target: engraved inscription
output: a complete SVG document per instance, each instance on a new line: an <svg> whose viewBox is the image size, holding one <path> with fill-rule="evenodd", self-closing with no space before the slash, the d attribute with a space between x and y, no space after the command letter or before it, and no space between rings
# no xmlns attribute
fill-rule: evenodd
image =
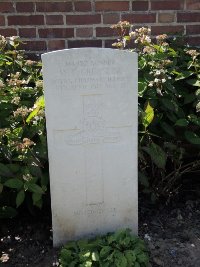
<svg viewBox="0 0 200 267"><path fill-rule="evenodd" d="M71 60L63 62L62 66L61 67L62 69L65 65L67 67L68 65L71 69L71 67L81 67L85 68L85 66L95 66L95 67L97 66L97 62L91 59L90 60L82 59L80 60ZM110 67L114 65L115 63L115 61L110 59L98 59L98 66L102 66L104 67L108 66Z"/></svg>
<svg viewBox="0 0 200 267"><path fill-rule="evenodd" d="M91 205L92 204L102 203L104 200L104 182L102 172L103 168L102 163L102 147L97 142L95 146L85 146L85 168L86 190L86 203ZM82 96L83 110L83 132L80 133L80 136L83 135L83 138L88 138L95 139L100 137L99 132L103 127L102 110L102 106L101 95L92 95L88 96ZM101 209L98 211L101 212Z"/></svg>
<svg viewBox="0 0 200 267"><path fill-rule="evenodd" d="M108 76L92 76L88 74L88 76L86 75L83 76L83 72L77 77L73 79L72 79L68 76L67 79L63 78L62 80L59 78L53 77L51 80L51 84L55 85L50 89L55 90L56 88L56 92L62 92L62 94L67 90L79 90L80 88L85 89L87 88L88 90L101 89L103 83L109 90L111 84L114 85L114 84L122 86L122 85L126 83L129 78L130 77L119 75L115 75L115 74Z"/></svg>
<svg viewBox="0 0 200 267"><path fill-rule="evenodd" d="M96 206L98 207L93 208L95 207L88 209L82 209L74 211L73 214L75 216L79 216L86 215L88 217L94 216L101 215L108 213L111 216L116 216L116 208L110 208L100 207Z"/></svg>
<svg viewBox="0 0 200 267"><path fill-rule="evenodd" d="M82 125L81 130L77 129L61 130L57 130L54 136L60 140L64 144L75 146L79 145L83 146L84 152L84 163L85 185L85 203L90 205L92 204L103 203L104 199L104 178L102 173L103 169L102 143L116 143L120 142L120 134L116 129L110 128L105 127L105 121L103 117L103 106L102 95L88 95L82 96L82 104L83 114ZM88 210L88 214L101 214L102 210L101 208L96 209ZM88 144L92 144L92 146L88 146ZM71 131L74 134L70 134Z"/></svg>
<svg viewBox="0 0 200 267"><path fill-rule="evenodd" d="M120 141L120 137L119 133L115 130L108 128L105 127L105 121L102 117L102 106L101 95L94 95L96 96L90 95L92 96L83 96L83 115L84 117L82 123L82 128L83 130L77 133L70 136L69 138L65 139L66 142L71 145L91 144L106 143L116 143Z"/></svg>

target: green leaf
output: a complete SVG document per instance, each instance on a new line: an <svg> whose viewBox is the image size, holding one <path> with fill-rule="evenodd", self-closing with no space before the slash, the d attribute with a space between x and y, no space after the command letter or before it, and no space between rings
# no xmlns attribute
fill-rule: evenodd
<svg viewBox="0 0 200 267"><path fill-rule="evenodd" d="M61 258L61 263L66 264L71 264L69 263L73 260L72 253L70 250L63 248L61 251L61 256L60 254ZM68 265L63 265L66 266Z"/></svg>
<svg viewBox="0 0 200 267"><path fill-rule="evenodd" d="M133 250L126 250L124 253L127 260L128 267L129 266L133 266L133 264L136 260L136 256Z"/></svg>
<svg viewBox="0 0 200 267"><path fill-rule="evenodd" d="M34 205L42 198L42 194L37 193L33 193L32 195L33 205Z"/></svg>
<svg viewBox="0 0 200 267"><path fill-rule="evenodd" d="M200 89L196 90L195 94L198 100L200 100Z"/></svg>
<svg viewBox="0 0 200 267"><path fill-rule="evenodd" d="M13 177L13 173L11 171L8 167L7 165L0 163L0 176L9 177Z"/></svg>
<svg viewBox="0 0 200 267"><path fill-rule="evenodd" d="M92 255L92 260L96 262L99 261L99 256L98 252L93 252Z"/></svg>
<svg viewBox="0 0 200 267"><path fill-rule="evenodd" d="M38 107L44 108L45 106L45 102L44 95L43 95L39 97L36 102L35 105Z"/></svg>
<svg viewBox="0 0 200 267"><path fill-rule="evenodd" d="M165 132L174 137L176 136L175 130L170 126L172 125L167 124L169 123L163 122L159 125L161 125L161 127Z"/></svg>
<svg viewBox="0 0 200 267"><path fill-rule="evenodd" d="M161 98L161 102L164 106L164 107L170 110L175 111L176 109L175 104L174 106L174 101L173 103L171 99L163 98L162 100Z"/></svg>
<svg viewBox="0 0 200 267"><path fill-rule="evenodd" d="M122 256L121 254L118 260L118 265L116 266L121 267L130 267L127 265L128 263L126 258L121 252Z"/></svg>
<svg viewBox="0 0 200 267"><path fill-rule="evenodd" d="M139 263L143 263L147 265L149 263L149 259L148 255L147 255L143 253L138 255L137 256L137 260Z"/></svg>
<svg viewBox="0 0 200 267"><path fill-rule="evenodd" d="M176 76L175 80L179 80L187 78L192 75L193 75L193 72L189 71L182 71L181 73L175 72L173 73L177 74L177 78Z"/></svg>
<svg viewBox="0 0 200 267"><path fill-rule="evenodd" d="M185 131L185 136L186 140L187 140L191 143L196 145L200 145L200 136L199 136L196 134L190 131Z"/></svg>
<svg viewBox="0 0 200 267"><path fill-rule="evenodd" d="M143 79L139 79L138 84L138 93L139 97L142 97L147 88L147 82Z"/></svg>
<svg viewBox="0 0 200 267"><path fill-rule="evenodd" d="M6 186L10 188L17 189L19 190L20 189L23 187L23 181L17 178L13 178L8 180L4 183L4 186Z"/></svg>
<svg viewBox="0 0 200 267"><path fill-rule="evenodd" d="M174 123L176 122L178 118L176 117L177 113L175 116L174 112L170 111L169 112L168 111L166 115L169 120ZM165 113L166 113L166 112L165 111Z"/></svg>
<svg viewBox="0 0 200 267"><path fill-rule="evenodd" d="M13 207L4 206L2 207L0 207L0 219L5 218L3 219L8 218L14 218L17 214L17 213L16 209L12 208Z"/></svg>
<svg viewBox="0 0 200 267"><path fill-rule="evenodd" d="M40 167L38 166L30 165L32 166L28 166L29 170L31 175L35 177L42 177L42 171Z"/></svg>
<svg viewBox="0 0 200 267"><path fill-rule="evenodd" d="M154 110L149 103L150 102L148 102L146 107L144 111L143 120L143 122L142 122L145 128L146 128L150 125L153 120L154 116Z"/></svg>
<svg viewBox="0 0 200 267"><path fill-rule="evenodd" d="M185 114L182 108L178 107L177 111L176 109L176 114L180 119L185 118Z"/></svg>
<svg viewBox="0 0 200 267"><path fill-rule="evenodd" d="M32 119L33 118L37 115L40 109L40 107L36 107L29 115L26 120L27 123L29 123Z"/></svg>
<svg viewBox="0 0 200 267"><path fill-rule="evenodd" d="M92 265L92 261L87 261L81 266L86 267L91 267Z"/></svg>
<svg viewBox="0 0 200 267"><path fill-rule="evenodd" d="M200 126L200 117L195 116L197 115L191 114L189 115L188 116L188 120L198 126Z"/></svg>
<svg viewBox="0 0 200 267"><path fill-rule="evenodd" d="M37 194L44 194L44 191L43 190L39 185L31 183L26 183L26 187L27 187L29 191Z"/></svg>
<svg viewBox="0 0 200 267"><path fill-rule="evenodd" d="M196 106L196 112L200 112L200 102L198 102Z"/></svg>
<svg viewBox="0 0 200 267"><path fill-rule="evenodd" d="M110 246L104 246L100 251L100 257L104 258L108 256L110 254L111 250L112 250Z"/></svg>
<svg viewBox="0 0 200 267"><path fill-rule="evenodd" d="M188 121L185 119L180 119L176 121L175 126L186 127L188 125Z"/></svg>
<svg viewBox="0 0 200 267"><path fill-rule="evenodd" d="M189 94L185 95L184 100L184 104L187 104L193 102L196 98L195 94L193 93L194 94Z"/></svg>
<svg viewBox="0 0 200 267"><path fill-rule="evenodd" d="M21 166L18 164L10 164L6 165L8 166L10 170L13 174L17 173L20 169Z"/></svg>
<svg viewBox="0 0 200 267"><path fill-rule="evenodd" d="M146 66L147 62L145 58L140 58L138 62L138 65L139 69L142 69Z"/></svg>
<svg viewBox="0 0 200 267"><path fill-rule="evenodd" d="M143 150L147 152L150 155L151 159L158 168L164 169L166 164L167 156L166 154L161 147L156 144L152 142L149 146L150 147L144 147Z"/></svg>
<svg viewBox="0 0 200 267"><path fill-rule="evenodd" d="M15 128L13 131L13 133L16 137L21 138L23 133L23 128L21 127L17 127L19 128Z"/></svg>
<svg viewBox="0 0 200 267"><path fill-rule="evenodd" d="M195 86L200 87L200 80L198 79L191 79L187 80L187 83L193 86Z"/></svg>
<svg viewBox="0 0 200 267"><path fill-rule="evenodd" d="M47 174L43 174L41 178L41 186L47 186L49 182L49 176Z"/></svg>
<svg viewBox="0 0 200 267"><path fill-rule="evenodd" d="M45 103L44 96L40 96L35 103L35 108L29 115L26 120L26 121L28 124L31 120L33 118L37 115L40 110L40 109L45 107Z"/></svg>
<svg viewBox="0 0 200 267"><path fill-rule="evenodd" d="M77 244L79 248L81 251L86 249L88 245L88 240L86 239L82 240L77 241Z"/></svg>
<svg viewBox="0 0 200 267"><path fill-rule="evenodd" d="M23 203L25 198L25 194L24 190L22 190L18 192L16 199L16 204L17 208Z"/></svg>
<svg viewBox="0 0 200 267"><path fill-rule="evenodd" d="M77 245L75 241L70 241L72 242L68 242L64 247L64 249L69 250L77 250Z"/></svg>
<svg viewBox="0 0 200 267"><path fill-rule="evenodd" d="M126 41L130 41L131 39L131 37L129 36L125 36L123 37Z"/></svg>
<svg viewBox="0 0 200 267"><path fill-rule="evenodd" d="M91 255L91 253L88 249L87 251L83 250L79 253L79 257L81 261L82 262L83 262L89 259L90 259Z"/></svg>

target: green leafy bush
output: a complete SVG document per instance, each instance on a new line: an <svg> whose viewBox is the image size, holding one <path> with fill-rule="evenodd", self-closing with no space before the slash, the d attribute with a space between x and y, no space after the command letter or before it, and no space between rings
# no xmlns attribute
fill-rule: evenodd
<svg viewBox="0 0 200 267"><path fill-rule="evenodd" d="M118 32L119 36L118 42L112 44L119 49L127 49L138 53L139 61L139 145L139 174L140 182L143 186L144 192L151 193L152 201L159 197L170 198L181 186L181 177L187 173L193 173L200 170L200 74L200 51L179 44L178 38L174 40L165 34L159 35L153 41L150 36L150 29L143 27L130 32L131 26L126 20L111 27Z"/></svg>
<svg viewBox="0 0 200 267"><path fill-rule="evenodd" d="M59 261L61 267L105 267L144 267L148 266L149 260L148 253L144 241L143 241L137 237L132 235L130 230L126 229L127 230L120 230L113 234L108 234L104 236L96 238L92 240L87 240L87 239L74 242L70 242L62 248Z"/></svg>
<svg viewBox="0 0 200 267"><path fill-rule="evenodd" d="M0 35L0 218L8 217L12 217L16 215L16 209L24 203L26 203L31 211L33 205L42 208L42 198L47 190L48 177L47 152L44 113L44 103L42 83L41 63L25 59L23 52L17 49L20 43L19 37L11 37L6 39Z"/></svg>
<svg viewBox="0 0 200 267"><path fill-rule="evenodd" d="M196 49L180 46L176 40L176 44L164 34L159 36L155 40L151 40L149 28L141 28L130 32L131 25L127 22L121 22L113 26L119 33L119 41L113 45L120 49L127 49L138 52L139 58L139 178L144 193L151 194L152 200L162 197L168 199L181 188L181 177L188 173L193 175L196 171L200 171L200 58L200 52ZM33 206L41 208L43 203L43 196L47 193L48 181L48 166L44 109L44 103L41 66L41 62L26 60L23 52L18 49L21 41L18 37L5 38L0 35L0 218L16 216L16 209L26 203L31 212Z"/></svg>

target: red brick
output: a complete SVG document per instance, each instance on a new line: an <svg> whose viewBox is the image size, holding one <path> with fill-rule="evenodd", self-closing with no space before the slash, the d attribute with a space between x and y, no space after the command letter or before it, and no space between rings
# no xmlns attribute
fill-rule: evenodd
<svg viewBox="0 0 200 267"><path fill-rule="evenodd" d="M172 34L183 33L184 31L184 26L180 25L182 26L153 26L151 27L151 31L152 35L166 34L170 34L168 35Z"/></svg>
<svg viewBox="0 0 200 267"><path fill-rule="evenodd" d="M111 45L117 41L114 39L110 39L112 40L109 39L107 40L105 40L105 48L115 48Z"/></svg>
<svg viewBox="0 0 200 267"><path fill-rule="evenodd" d="M186 0L186 9L189 10L200 10L200 1L198 0Z"/></svg>
<svg viewBox="0 0 200 267"><path fill-rule="evenodd" d="M101 2L96 2L96 6L95 7L96 11L128 11L129 9L129 2L127 1L99 1Z"/></svg>
<svg viewBox="0 0 200 267"><path fill-rule="evenodd" d="M76 12L77 11L84 12L91 11L91 2L87 1L83 1L85 2L74 2Z"/></svg>
<svg viewBox="0 0 200 267"><path fill-rule="evenodd" d="M72 3L70 2L40 2L36 3L36 11L41 12L68 12L72 11Z"/></svg>
<svg viewBox="0 0 200 267"><path fill-rule="evenodd" d="M93 28L77 28L76 31L76 36L79 37L92 37L93 35Z"/></svg>
<svg viewBox="0 0 200 267"><path fill-rule="evenodd" d="M81 25L92 24L96 24L101 23L101 16L100 14L96 14L94 15L67 15L66 18L66 23L70 25Z"/></svg>
<svg viewBox="0 0 200 267"><path fill-rule="evenodd" d="M199 48L200 41L200 37L198 36L196 37L190 37L186 38L186 42L190 45L194 46L198 46Z"/></svg>
<svg viewBox="0 0 200 267"><path fill-rule="evenodd" d="M187 25L186 28L186 34L200 34L200 25Z"/></svg>
<svg viewBox="0 0 200 267"><path fill-rule="evenodd" d="M34 6L33 2L19 2L21 3L16 3L16 8L17 12L33 12L34 10Z"/></svg>
<svg viewBox="0 0 200 267"><path fill-rule="evenodd" d="M48 50L53 51L51 50L55 50L64 49L65 47L65 41L63 40L49 40L48 43Z"/></svg>
<svg viewBox="0 0 200 267"><path fill-rule="evenodd" d="M131 29L133 30L131 31L135 31L137 29L144 27L149 28L148 25L142 25L136 24L138 25L133 25Z"/></svg>
<svg viewBox="0 0 200 267"><path fill-rule="evenodd" d="M200 22L200 13L185 13L181 12L183 13L178 13L177 16L177 22Z"/></svg>
<svg viewBox="0 0 200 267"><path fill-rule="evenodd" d="M179 10L184 8L184 1L182 0L169 0L167 1L161 0L157 1L151 1L151 10Z"/></svg>
<svg viewBox="0 0 200 267"><path fill-rule="evenodd" d="M0 26L4 26L5 24L5 20L4 16L0 16Z"/></svg>
<svg viewBox="0 0 200 267"><path fill-rule="evenodd" d="M46 42L44 41L25 41L24 43L20 45L21 48L25 50L34 51L43 51L47 49Z"/></svg>
<svg viewBox="0 0 200 267"><path fill-rule="evenodd" d="M99 37L106 37L117 36L116 32L112 29L110 28L101 27L97 27L96 30L96 36Z"/></svg>
<svg viewBox="0 0 200 267"><path fill-rule="evenodd" d="M149 5L148 1L134 1L132 4L132 10L135 11L145 11L149 9Z"/></svg>
<svg viewBox="0 0 200 267"><path fill-rule="evenodd" d="M47 29L38 29L39 35L39 37L44 38L67 38L74 37L74 29L72 28L49 28Z"/></svg>
<svg viewBox="0 0 200 267"><path fill-rule="evenodd" d="M158 16L158 22L165 23L170 23L175 21L175 13L159 13Z"/></svg>
<svg viewBox="0 0 200 267"><path fill-rule="evenodd" d="M126 14L122 15L122 20L126 20L130 22L131 23L152 23L156 22L156 14L152 13L153 14Z"/></svg>
<svg viewBox="0 0 200 267"><path fill-rule="evenodd" d="M36 36L36 28L19 28L19 36L23 38L35 38Z"/></svg>
<svg viewBox="0 0 200 267"><path fill-rule="evenodd" d="M25 16L21 15L18 15L14 16L8 16L8 25L43 25L44 23L44 16L42 15L33 15Z"/></svg>
<svg viewBox="0 0 200 267"><path fill-rule="evenodd" d="M61 15L46 15L46 24L49 25L63 25L63 16Z"/></svg>
<svg viewBox="0 0 200 267"><path fill-rule="evenodd" d="M17 34L17 30L12 28L8 28L6 29L0 29L0 35L2 35L6 37L15 36L19 35Z"/></svg>
<svg viewBox="0 0 200 267"><path fill-rule="evenodd" d="M13 4L14 3L10 3L2 2L4 3L0 3L0 13L11 13L15 11Z"/></svg>
<svg viewBox="0 0 200 267"><path fill-rule="evenodd" d="M118 23L120 20L120 15L115 13L116 14L112 14L106 13L108 14L103 14L103 23L106 24L111 24Z"/></svg>
<svg viewBox="0 0 200 267"><path fill-rule="evenodd" d="M102 47L102 41L100 40L69 40L68 43L68 47L71 48L86 47Z"/></svg>

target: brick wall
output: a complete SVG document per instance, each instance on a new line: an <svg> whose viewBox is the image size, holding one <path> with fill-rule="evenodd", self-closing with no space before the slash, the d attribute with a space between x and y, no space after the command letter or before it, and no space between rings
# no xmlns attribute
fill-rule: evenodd
<svg viewBox="0 0 200 267"><path fill-rule="evenodd" d="M192 45L200 46L200 0L120 0L66 0L58 0L54 1L50 0L18 0L12 1L4 0L0 0L0 34L6 36L19 35L26 43L23 48L34 53L39 53L59 49L89 46L100 47L110 47L116 35L110 27L113 24L121 20L127 20L137 27L145 25L151 27L152 33L154 35L165 33L184 33L187 37L187 41Z"/></svg>

